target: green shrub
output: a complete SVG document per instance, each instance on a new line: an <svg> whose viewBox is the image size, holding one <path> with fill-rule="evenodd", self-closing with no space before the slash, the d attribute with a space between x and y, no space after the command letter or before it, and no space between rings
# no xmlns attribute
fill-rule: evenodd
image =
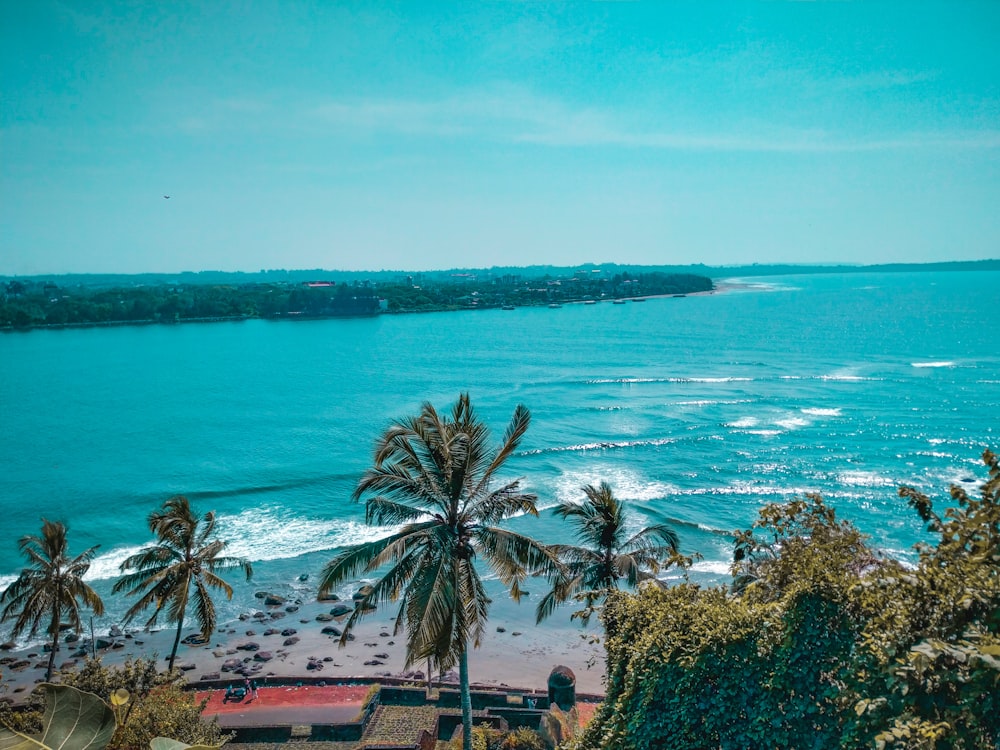
<svg viewBox="0 0 1000 750"><path fill-rule="evenodd" d="M541 736L535 731L526 727L522 727L503 735L497 750L546 750L546 746Z"/></svg>
<svg viewBox="0 0 1000 750"><path fill-rule="evenodd" d="M226 739L215 720L207 721L201 717L206 701L197 702L193 693L183 690L184 681L179 673L158 673L154 656L135 659L129 658L120 667L104 666L99 659L88 659L79 672L63 674L63 683L91 693L109 702L114 691L123 690L128 692L128 700L121 706L115 706L118 726L106 750L126 750L130 748L146 748L154 737L166 737L193 745L219 745Z"/></svg>

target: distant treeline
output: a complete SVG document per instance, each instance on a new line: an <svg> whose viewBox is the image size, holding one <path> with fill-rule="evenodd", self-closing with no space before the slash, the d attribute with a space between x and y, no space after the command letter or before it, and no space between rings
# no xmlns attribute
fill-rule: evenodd
<svg viewBox="0 0 1000 750"><path fill-rule="evenodd" d="M714 279L730 277L797 274L944 271L1000 271L1000 259L973 261L955 261L931 263L902 263L867 265L834 265L762 264L715 266L701 264L679 265L624 265L612 263L586 264L571 267L543 265L520 267L465 268L422 272L394 270L362 271L343 271L323 269L272 269L255 272L234 272L207 270L198 272L130 274L54 274L19 276L0 276L0 286L12 281L48 283L64 288L80 287L97 288L156 286L220 285L241 287L252 284L287 285L332 278L350 285L449 284L473 278L481 284L512 277L525 280L570 278L590 274L610 279L618 275L626 277L642 274L682 274L704 276Z"/></svg>
<svg viewBox="0 0 1000 750"><path fill-rule="evenodd" d="M469 272L445 276L416 274L379 282L370 280L334 281L313 277L312 281L232 284L188 283L111 285L106 287L68 281L76 277L17 278L0 284L0 329L23 329L44 326L118 325L233 320L252 318L283 319L375 315L385 311L395 313L490 308L711 291L713 282L705 276L656 272L604 274L592 271L579 271L568 277L526 278L518 274L488 275L485 279Z"/></svg>

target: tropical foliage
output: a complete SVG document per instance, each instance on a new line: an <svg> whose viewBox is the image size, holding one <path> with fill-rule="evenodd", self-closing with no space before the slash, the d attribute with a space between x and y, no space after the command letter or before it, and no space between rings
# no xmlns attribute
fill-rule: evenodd
<svg viewBox="0 0 1000 750"><path fill-rule="evenodd" d="M169 669L173 669L187 607L191 604L203 638L209 638L216 628L216 612L210 589L223 592L231 600L233 588L217 574L229 570L243 570L248 581L252 575L252 566L243 558L222 556L228 542L213 538L216 522L214 512L208 512L199 520L186 497L176 496L167 500L162 508L149 516L148 524L159 543L127 558L121 565L123 575L113 586L114 593L123 592L140 597L126 613L125 622L130 621L149 608L154 609L145 627L153 626L164 609L168 623L176 623L177 631L169 659Z"/></svg>
<svg viewBox="0 0 1000 750"><path fill-rule="evenodd" d="M81 630L80 605L88 607L97 615L104 614L103 602L96 592L82 580L98 547L93 547L74 557L70 556L67 539L67 529L64 524L43 519L41 535L25 535L19 541L20 552L31 562L0 596L0 620L13 622L11 633L14 639L24 633L34 636L44 624L50 639L50 653L45 680L51 680L62 627L65 623L77 631Z"/></svg>
<svg viewBox="0 0 1000 750"><path fill-rule="evenodd" d="M128 701L127 691L119 690L111 696L114 708L103 701L99 696L68 685L46 684L39 686L44 693L45 708L36 737L0 722L0 747L11 750L98 750L149 747L153 750L218 750L220 744L192 746L182 741L140 733L141 741L129 736L125 745L113 738L119 737L122 729L119 714L115 709ZM187 695L186 702L191 703L191 698Z"/></svg>
<svg viewBox="0 0 1000 750"><path fill-rule="evenodd" d="M477 646L484 633L490 604L476 562L479 558L494 571L516 601L521 597L520 585L528 572L552 563L545 549L532 539L496 525L517 514L537 515L534 495L522 492L518 479L493 486L500 469L518 447L530 423L528 409L518 405L498 447L490 447L488 427L476 416L467 393L461 395L449 415L442 415L427 402L417 415L395 421L376 442L373 466L364 473L354 493L356 499L366 498L366 521L372 524L403 525L402 529L383 538L346 549L325 567L320 584L321 595L360 574L384 570L378 581L371 586L346 623L343 639L359 618L376 605L399 600L396 631L407 631L407 665L430 659L441 670L459 663L465 746L471 748L471 707L467 654L470 645Z"/></svg>
<svg viewBox="0 0 1000 750"><path fill-rule="evenodd" d="M155 737L168 737L193 745L219 746L226 739L215 720L207 721L201 716L206 701L198 702L192 692L184 689L184 680L177 672L167 673L157 672L155 657L134 658L129 657L119 666L105 666L100 659L88 659L79 671L63 675L63 683L110 700L112 709L116 716L116 729L107 746L107 750L124 750L149 746Z"/></svg>
<svg viewBox="0 0 1000 750"><path fill-rule="evenodd" d="M536 613L538 623L550 615L558 604L574 598L583 602L586 608L574 614L587 622L597 603L619 587L620 581L625 581L630 588L642 581L654 579L664 565L682 562L677 550L678 540L676 532L666 524L652 525L630 535L627 527L629 519L625 503L618 501L607 481L598 486L588 485L581 488L586 498L582 503L563 501L553 510L555 515L568 521L574 526L579 545L557 544L548 546L549 552L563 564L563 572L555 576L553 588L539 602Z"/></svg>
<svg viewBox="0 0 1000 750"><path fill-rule="evenodd" d="M972 749L997 747L1000 737L1000 468L993 453L983 454L990 474L977 500L958 487L951 488L952 505L939 517L927 497L908 487L900 491L927 524L937 543L920 545L918 563L911 568L879 557L854 527L841 521L817 496L764 508L754 528L738 535L734 569L739 591L683 585L665 590L647 587L637 596L613 595L602 616L608 635L608 697L579 742L578 748L866 748L875 747Z"/></svg>

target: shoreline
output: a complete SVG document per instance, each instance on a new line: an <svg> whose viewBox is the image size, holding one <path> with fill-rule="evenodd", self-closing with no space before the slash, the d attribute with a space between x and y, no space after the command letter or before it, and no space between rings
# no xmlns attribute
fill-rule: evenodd
<svg viewBox="0 0 1000 750"><path fill-rule="evenodd" d="M348 615L334 617L330 612L339 604L352 604L349 600L324 602L295 600L242 613L240 619L220 625L206 645L179 645L175 666L182 669L189 683L220 680L241 683L244 675L222 669L226 664L255 670L250 676L258 680L306 678L330 683L387 678L418 683L426 678L426 664L405 665L405 633L394 637L393 607L387 607L360 620L353 629L354 639L342 648L336 636L323 633L323 628L341 628ZM490 620L481 647L469 650L470 682L485 687L546 690L548 676L555 666L567 666L576 673L578 693L604 695L605 654L603 646L586 637L584 631L529 624L521 617L510 617L499 613ZM0 652L0 697L21 703L43 678L49 657L40 644ZM96 652L104 665L119 665L127 659L156 655L158 667L164 670L176 631L173 627L155 630L123 629L121 635L96 638L113 644ZM59 670L81 668L87 657L71 655L89 641L82 636L78 643L60 644L53 681L59 682ZM197 633L197 629L185 627L181 638ZM29 661L28 666L14 670L11 663ZM249 644L256 644L257 649L247 650Z"/></svg>

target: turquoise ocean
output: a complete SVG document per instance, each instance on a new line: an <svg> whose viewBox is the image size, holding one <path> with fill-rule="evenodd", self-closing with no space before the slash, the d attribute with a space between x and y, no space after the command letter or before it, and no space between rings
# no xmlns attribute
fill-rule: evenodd
<svg viewBox="0 0 1000 750"><path fill-rule="evenodd" d="M675 524L685 553L700 553L690 577L705 584L728 581L732 530L749 526L761 504L817 491L889 554L906 558L923 534L917 518L895 494L899 484L914 485L944 503L952 482L974 491L985 477L980 457L985 447L1000 449L1000 359L994 325L1000 302L1000 274L958 272L789 276L753 279L716 294L631 303L391 316L359 319L49 330L0 334L0 588L10 583L23 563L15 544L21 535L38 532L41 517L68 522L73 551L101 545L89 577L107 595L122 559L150 541L144 519L168 497L185 493L200 511L214 510L233 553L252 559L256 578L220 607L223 622L254 604L253 591L264 589L307 596L322 566L340 548L389 531L364 525L363 508L350 497L380 431L394 418L416 412L424 400L446 409L465 390L498 438L517 403L526 404L534 417L521 450L506 470L539 497L540 518L514 518L512 527L546 541L569 541L568 529L550 514L557 501L580 498L580 486L606 480L631 507L636 526L665 521ZM126 600L108 595L101 630L120 620ZM514 607L497 595L494 607ZM534 607L521 605L527 622Z"/></svg>

